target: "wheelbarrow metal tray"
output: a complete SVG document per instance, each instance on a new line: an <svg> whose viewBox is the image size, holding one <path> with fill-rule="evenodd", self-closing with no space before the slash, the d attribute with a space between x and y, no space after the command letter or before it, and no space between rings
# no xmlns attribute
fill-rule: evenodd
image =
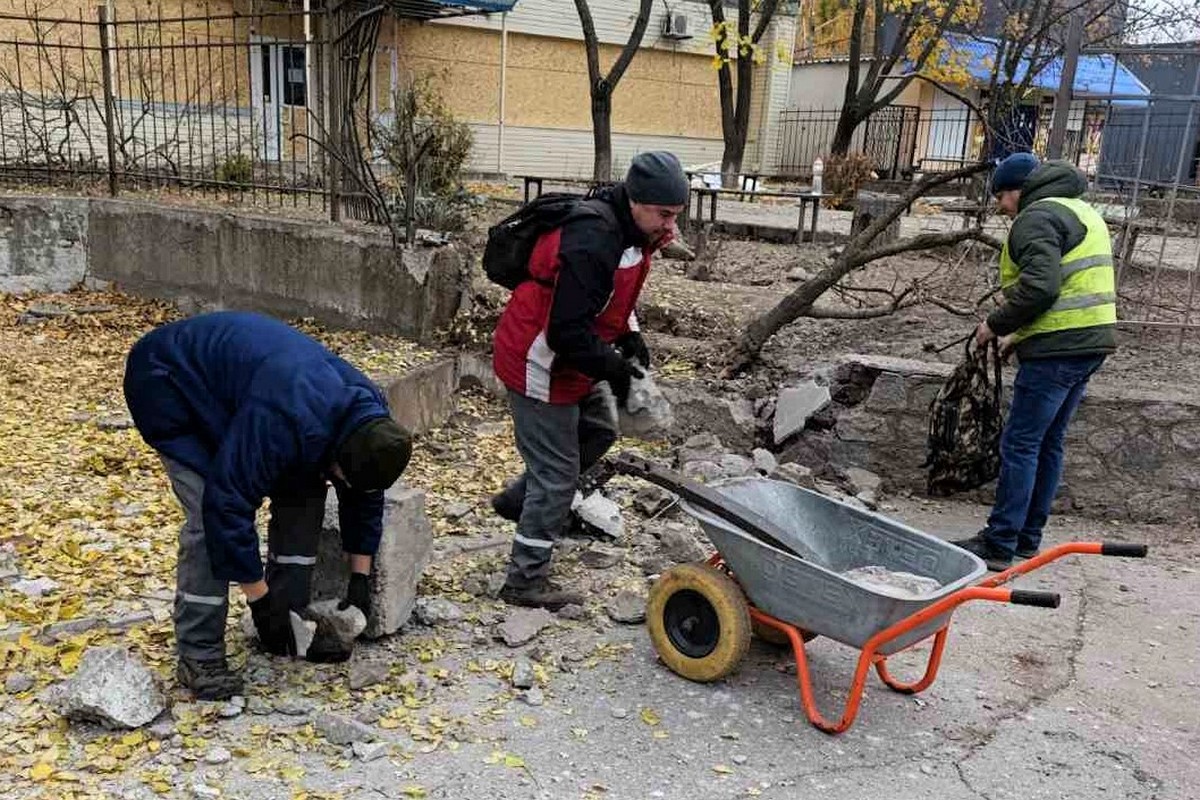
<svg viewBox="0 0 1200 800"><path fill-rule="evenodd" d="M791 484L759 478L739 478L711 484L713 488L777 523L800 551L811 550L818 558L806 561L764 543L722 519L684 501L680 505L700 523L753 604L763 612L803 629L860 649L874 635L937 600L977 581L986 569L981 559L940 539L890 519ZM838 574L867 564L934 578L942 584L941 589L916 597L883 587L864 586ZM878 648L882 655L894 653L929 636L949 622L949 612Z"/></svg>

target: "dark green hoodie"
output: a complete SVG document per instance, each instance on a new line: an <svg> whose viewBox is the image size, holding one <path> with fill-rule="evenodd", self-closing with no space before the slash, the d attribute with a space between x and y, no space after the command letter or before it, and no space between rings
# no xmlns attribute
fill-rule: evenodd
<svg viewBox="0 0 1200 800"><path fill-rule="evenodd" d="M988 324L998 336L1005 336L1030 323L1047 311L1057 300L1061 285L1061 257L1080 244L1086 236L1086 228L1070 210L1060 204L1044 203L1033 205L1037 200L1056 197L1077 198L1082 196L1087 186L1084 174L1068 162L1049 161L1036 168L1022 184L1018 215L1014 221L1008 237L1009 254L1020 270L1019 281L1002 307L988 316ZM1116 344L1113 324L1033 335L1017 344L1016 353L1021 360L1106 354L1115 351Z"/></svg>

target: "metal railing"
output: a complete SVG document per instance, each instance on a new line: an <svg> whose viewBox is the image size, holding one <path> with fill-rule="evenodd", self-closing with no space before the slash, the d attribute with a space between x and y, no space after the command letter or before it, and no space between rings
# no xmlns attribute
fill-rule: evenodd
<svg viewBox="0 0 1200 800"><path fill-rule="evenodd" d="M83 189L95 185L113 193L172 186L191 191L242 196L271 203L328 207L327 160L322 149L326 50L321 12L282 11L245 14L196 10L196 5L181 3L177 10L120 10L110 18L101 7L94 17L59 18L30 13L0 13L0 150L0 179L9 184L48 184Z"/></svg>

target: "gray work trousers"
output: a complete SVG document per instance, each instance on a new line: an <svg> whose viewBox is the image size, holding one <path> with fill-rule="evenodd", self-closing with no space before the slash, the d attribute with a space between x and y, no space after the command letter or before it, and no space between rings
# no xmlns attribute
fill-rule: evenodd
<svg viewBox="0 0 1200 800"><path fill-rule="evenodd" d="M550 404L510 391L509 396L517 448L525 463L525 473L504 491L512 500L523 503L511 554L506 583L519 589L544 581L550 570L553 545L561 536L566 525L580 473L595 464L618 438L615 401L606 386L596 388L577 405Z"/></svg>
<svg viewBox="0 0 1200 800"><path fill-rule="evenodd" d="M178 655L198 661L225 657L225 633L228 610L228 583L213 576L205 538L202 516L203 477L177 462L164 457L168 476L185 515L179 543L174 619ZM324 514L326 487L324 480L315 477L309 481L291 482L271 495L271 510L268 528L268 559L266 578L270 590L288 597L290 607L298 611L307 607L310 599L311 581Z"/></svg>

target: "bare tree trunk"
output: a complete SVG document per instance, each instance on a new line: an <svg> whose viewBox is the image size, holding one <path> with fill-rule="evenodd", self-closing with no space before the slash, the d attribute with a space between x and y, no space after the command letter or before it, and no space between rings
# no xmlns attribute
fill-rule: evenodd
<svg viewBox="0 0 1200 800"><path fill-rule="evenodd" d="M972 239L994 246L1000 244L978 228L941 234L927 234L874 249L869 248L870 243L897 218L910 203L936 186L989 169L988 163L980 163L953 171L929 176L910 188L888 213L880 216L851 240L833 263L785 297L771 310L753 320L742 333L735 344L724 374L730 376L746 368L757 356L765 342L780 329L811 310L816 300L850 272L876 259L904 252L948 245Z"/></svg>
<svg viewBox="0 0 1200 800"><path fill-rule="evenodd" d="M593 91L592 95L591 110L593 125L594 157L593 180L597 182L606 182L613 179L611 133L611 96L606 92Z"/></svg>
<svg viewBox="0 0 1200 800"><path fill-rule="evenodd" d="M612 179L611 113L612 95L633 57L641 45L654 0L640 0L639 10L630 36L613 66L605 76L601 74L599 60L599 42L587 0L575 0L576 9L580 19L585 45L588 66L594 147L593 181L606 182Z"/></svg>

